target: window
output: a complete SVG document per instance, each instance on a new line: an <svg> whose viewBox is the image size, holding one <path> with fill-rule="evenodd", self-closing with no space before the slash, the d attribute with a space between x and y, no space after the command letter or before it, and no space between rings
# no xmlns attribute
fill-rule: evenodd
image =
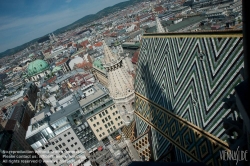
<svg viewBox="0 0 250 166"><path fill-rule="evenodd" d="M101 133L99 136L100 137L102 137Z"/></svg>
<svg viewBox="0 0 250 166"><path fill-rule="evenodd" d="M102 113L103 117L105 114L103 111Z"/></svg>
<svg viewBox="0 0 250 166"><path fill-rule="evenodd" d="M105 123L105 121L106 120L102 119L102 122Z"/></svg>
<svg viewBox="0 0 250 166"><path fill-rule="evenodd" d="M109 111L105 110L105 113L108 114L108 112Z"/></svg>
<svg viewBox="0 0 250 166"><path fill-rule="evenodd" d="M110 111L111 110L114 108L110 107Z"/></svg>
<svg viewBox="0 0 250 166"><path fill-rule="evenodd" d="M120 123L123 124L122 120Z"/></svg>
<svg viewBox="0 0 250 166"><path fill-rule="evenodd" d="M115 118L116 121L119 119Z"/></svg>
<svg viewBox="0 0 250 166"><path fill-rule="evenodd" d="M108 116L109 119L112 119L110 118L112 117Z"/></svg>
<svg viewBox="0 0 250 166"><path fill-rule="evenodd" d="M116 128L117 127L113 126L114 130L116 130Z"/></svg>
<svg viewBox="0 0 250 166"><path fill-rule="evenodd" d="M99 129L97 129L96 132L99 132Z"/></svg>
<svg viewBox="0 0 250 166"><path fill-rule="evenodd" d="M68 147L67 149L66 147L66 151L69 151Z"/></svg>
<svg viewBox="0 0 250 166"><path fill-rule="evenodd" d="M55 142L58 143L58 140L56 138Z"/></svg>
<svg viewBox="0 0 250 166"><path fill-rule="evenodd" d="M68 136L69 135L72 133L68 132Z"/></svg>
<svg viewBox="0 0 250 166"><path fill-rule="evenodd" d="M96 124L93 124L94 127L96 127Z"/></svg>
<svg viewBox="0 0 250 166"><path fill-rule="evenodd" d="M108 128L107 124L105 124L105 128Z"/></svg>
<svg viewBox="0 0 250 166"><path fill-rule="evenodd" d="M112 120L111 122L112 126L114 124Z"/></svg>
<svg viewBox="0 0 250 166"><path fill-rule="evenodd" d="M48 147L47 143L45 146Z"/></svg>
<svg viewBox="0 0 250 166"><path fill-rule="evenodd" d="M102 117L101 113L99 114L100 118Z"/></svg>
<svg viewBox="0 0 250 166"><path fill-rule="evenodd" d="M102 130L102 127L100 127L100 130Z"/></svg>
<svg viewBox="0 0 250 166"><path fill-rule="evenodd" d="M91 117L90 121L93 122L93 119Z"/></svg>
<svg viewBox="0 0 250 166"><path fill-rule="evenodd" d="M118 111L114 112L117 114L118 114Z"/></svg>
<svg viewBox="0 0 250 166"><path fill-rule="evenodd" d="M101 133L104 135L105 135L105 132Z"/></svg>
<svg viewBox="0 0 250 166"><path fill-rule="evenodd" d="M70 139L66 140L69 142L70 142Z"/></svg>
<svg viewBox="0 0 250 166"><path fill-rule="evenodd" d="M113 131L113 128L110 128L111 131Z"/></svg>
<svg viewBox="0 0 250 166"><path fill-rule="evenodd" d="M75 146L73 145L72 143L71 147Z"/></svg>
<svg viewBox="0 0 250 166"><path fill-rule="evenodd" d="M115 108L115 105L112 107Z"/></svg>
<svg viewBox="0 0 250 166"><path fill-rule="evenodd" d="M118 116L118 119L120 119L120 116Z"/></svg>
<svg viewBox="0 0 250 166"><path fill-rule="evenodd" d="M114 117L115 114L116 113L112 113Z"/></svg>
<svg viewBox="0 0 250 166"><path fill-rule="evenodd" d="M123 110L126 110L126 107L124 105L122 106Z"/></svg>
<svg viewBox="0 0 250 166"><path fill-rule="evenodd" d="M108 121L108 118L106 116L105 120Z"/></svg>
<svg viewBox="0 0 250 166"><path fill-rule="evenodd" d="M62 148L61 144L57 146L59 146L59 148Z"/></svg>
<svg viewBox="0 0 250 166"><path fill-rule="evenodd" d="M64 138L65 137L68 135L64 134Z"/></svg>
<svg viewBox="0 0 250 166"><path fill-rule="evenodd" d="M56 143L52 142L52 146L53 145Z"/></svg>
<svg viewBox="0 0 250 166"><path fill-rule="evenodd" d="M55 149L58 150L59 149L56 145Z"/></svg>
<svg viewBox="0 0 250 166"><path fill-rule="evenodd" d="M59 136L59 141L63 141L62 140Z"/></svg>
<svg viewBox="0 0 250 166"><path fill-rule="evenodd" d="M73 143L76 145L77 145L77 142Z"/></svg>
<svg viewBox="0 0 250 166"><path fill-rule="evenodd" d="M107 130L109 134L110 132L109 128L108 130Z"/></svg>
<svg viewBox="0 0 250 166"><path fill-rule="evenodd" d="M80 148L79 146L78 150L82 149Z"/></svg>
<svg viewBox="0 0 250 166"><path fill-rule="evenodd" d="M97 125L99 125L99 122L97 122Z"/></svg>
<svg viewBox="0 0 250 166"><path fill-rule="evenodd" d="M71 136L71 140L74 140L73 136L72 138Z"/></svg>
<svg viewBox="0 0 250 166"><path fill-rule="evenodd" d="M67 144L63 143L61 144L64 146Z"/></svg>
<svg viewBox="0 0 250 166"><path fill-rule="evenodd" d="M120 126L120 123L118 123L118 126Z"/></svg>
<svg viewBox="0 0 250 166"><path fill-rule="evenodd" d="M110 127L110 123L108 123L109 128Z"/></svg>
<svg viewBox="0 0 250 166"><path fill-rule="evenodd" d="M94 120L96 120L96 117L94 115Z"/></svg>

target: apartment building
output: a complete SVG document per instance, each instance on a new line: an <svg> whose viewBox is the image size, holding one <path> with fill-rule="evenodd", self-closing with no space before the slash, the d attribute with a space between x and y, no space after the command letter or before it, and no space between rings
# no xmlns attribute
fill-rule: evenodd
<svg viewBox="0 0 250 166"><path fill-rule="evenodd" d="M87 96L79 101L85 115L87 121L94 133L97 139L100 141L106 138L110 135L111 135L123 126L124 126L124 123L120 115L118 110L115 105L112 98L109 95L107 89L103 86L101 84L97 83L98 84L93 84L84 90L83 93L88 94Z"/></svg>
<svg viewBox="0 0 250 166"><path fill-rule="evenodd" d="M86 121L82 111L76 97L72 94L61 100L56 107L47 107L42 110L35 115L32 119L26 135L26 139L33 149L35 150L48 166L53 165L73 164L88 163L90 162L85 155L86 149L90 148L94 148L97 143L97 140L91 129Z"/></svg>

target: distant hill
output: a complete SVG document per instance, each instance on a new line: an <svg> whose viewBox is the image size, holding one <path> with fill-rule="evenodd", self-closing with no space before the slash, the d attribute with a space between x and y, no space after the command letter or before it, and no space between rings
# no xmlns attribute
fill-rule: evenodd
<svg viewBox="0 0 250 166"><path fill-rule="evenodd" d="M123 2L122 2L110 7L105 8L95 14L87 15L71 24L56 30L52 33L57 34L59 34L69 30L71 30L78 27L89 23L102 18L109 15L110 14L116 12L116 11L125 9L126 7L135 5L137 3L145 1L146 0L131 0ZM38 38L24 44L11 49L9 49L1 53L0 54L0 58L11 55L23 50L24 49L30 45L34 43L42 40L48 36L48 34L47 34L42 37Z"/></svg>

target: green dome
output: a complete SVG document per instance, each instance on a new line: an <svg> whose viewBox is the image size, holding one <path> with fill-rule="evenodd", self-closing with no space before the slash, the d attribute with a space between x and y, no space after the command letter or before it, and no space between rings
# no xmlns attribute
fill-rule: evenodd
<svg viewBox="0 0 250 166"><path fill-rule="evenodd" d="M29 57L31 57L35 56L33 52L32 54L29 55Z"/></svg>
<svg viewBox="0 0 250 166"><path fill-rule="evenodd" d="M93 63L93 65L97 68L101 70L105 70L100 60L98 59L99 60L95 60Z"/></svg>
<svg viewBox="0 0 250 166"><path fill-rule="evenodd" d="M28 75L28 76L32 76L40 73L48 69L48 64L47 62L43 60L38 59L30 63L29 64L27 69Z"/></svg>
<svg viewBox="0 0 250 166"><path fill-rule="evenodd" d="M53 68L52 73L56 72L62 69L60 66L57 66Z"/></svg>

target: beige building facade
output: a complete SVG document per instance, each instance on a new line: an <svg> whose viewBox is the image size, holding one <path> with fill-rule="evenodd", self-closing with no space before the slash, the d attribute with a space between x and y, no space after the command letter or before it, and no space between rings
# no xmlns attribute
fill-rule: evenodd
<svg viewBox="0 0 250 166"><path fill-rule="evenodd" d="M112 104L111 106L105 109L104 109L97 114L96 114L88 119L87 120L91 128L99 141L100 141L119 129L123 126L124 126L124 123L120 115L118 110L115 105L116 104Z"/></svg>

